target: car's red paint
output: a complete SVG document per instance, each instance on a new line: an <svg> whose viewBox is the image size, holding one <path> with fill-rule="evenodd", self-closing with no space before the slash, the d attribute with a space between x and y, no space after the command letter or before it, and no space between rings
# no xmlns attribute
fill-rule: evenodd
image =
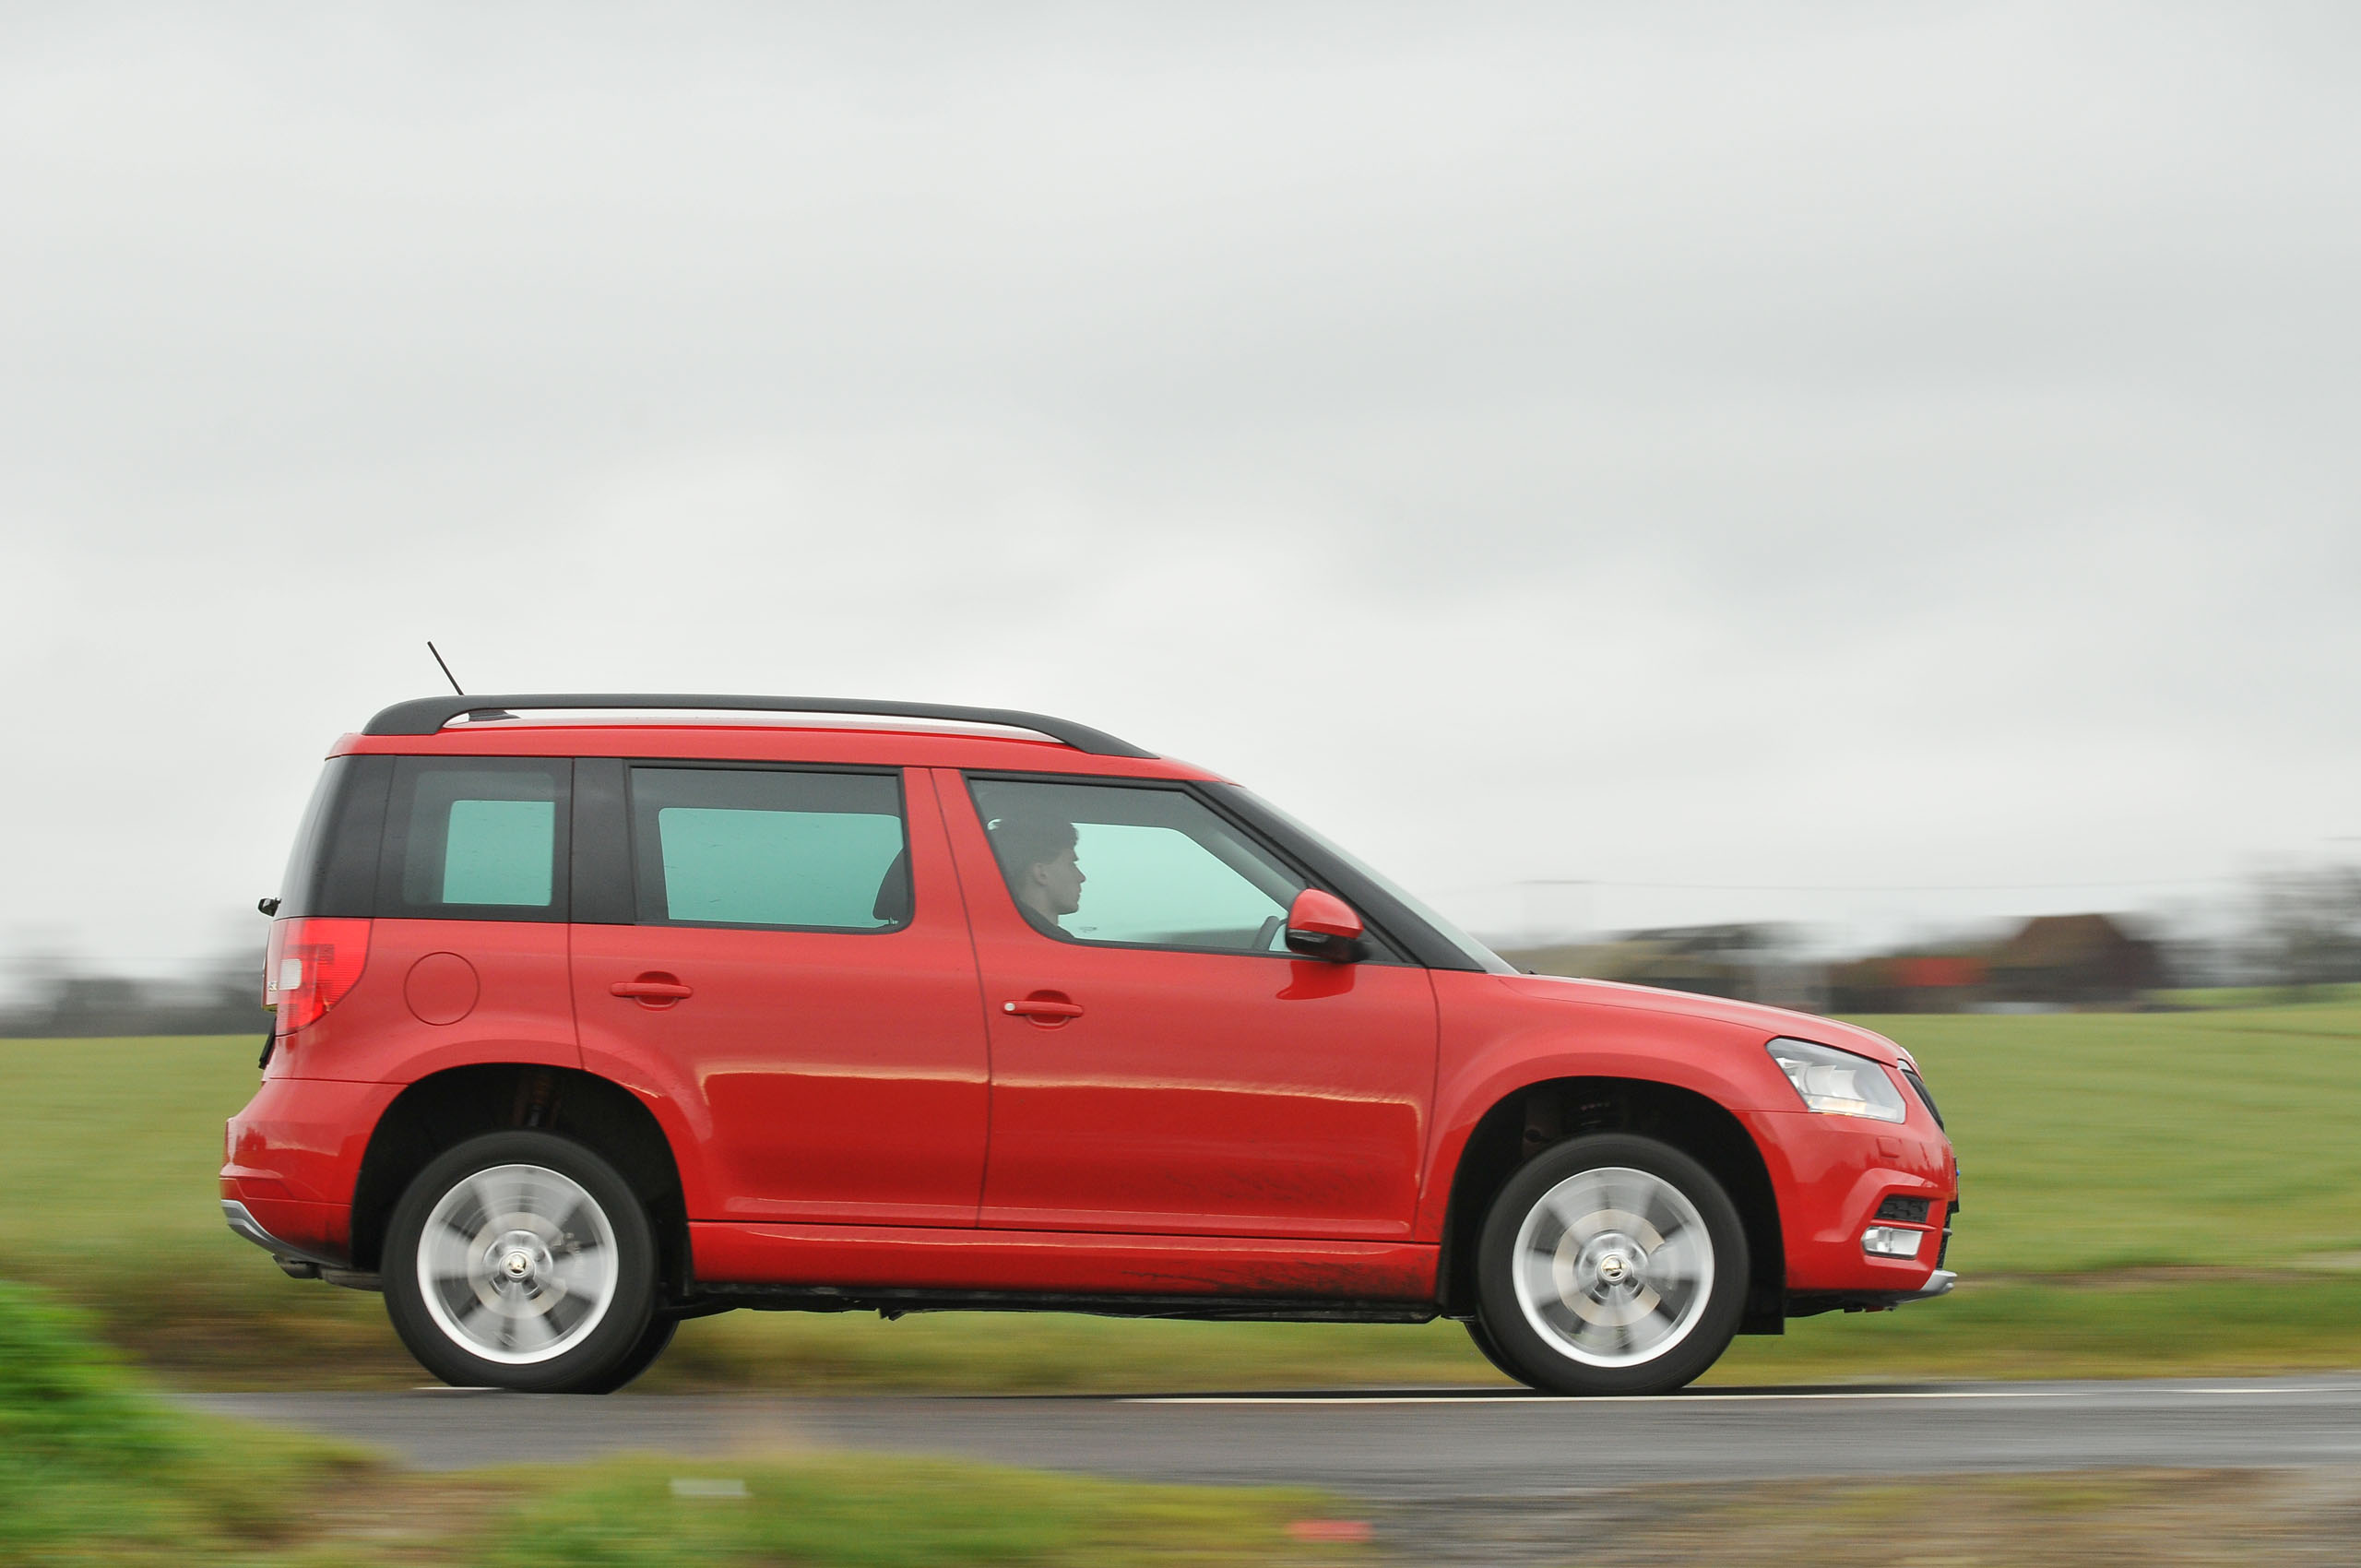
<svg viewBox="0 0 2361 1568"><path fill-rule="evenodd" d="M1059 942L1028 926L1010 900L958 769L1204 781L1214 776L1174 761L1087 754L1053 742L977 734L785 725L486 724L425 737L345 737L336 754L664 757L884 766L905 768L915 914L905 929L874 934L378 918L361 978L325 1016L281 1038L259 1094L231 1123L221 1188L279 1237L332 1259L348 1255L355 1184L374 1128L402 1088L445 1069L489 1063L579 1068L621 1087L653 1114L680 1173L699 1281L924 1286L1041 1292L1312 1296L1431 1302L1460 1156L1485 1114L1532 1085L1565 1078L1619 1078L1674 1087L1722 1106L1750 1136L1768 1173L1792 1291L1914 1290L1936 1262L1866 1257L1858 1234L1888 1194L1929 1197L1935 1229L1957 1188L1949 1143L1914 1094L1903 1124L1805 1112L1763 1044L1791 1033L1895 1066L1903 1056L1879 1036L1829 1020L1643 988L1386 964L1122 948ZM638 983L686 989L687 995L616 993Z"/></svg>

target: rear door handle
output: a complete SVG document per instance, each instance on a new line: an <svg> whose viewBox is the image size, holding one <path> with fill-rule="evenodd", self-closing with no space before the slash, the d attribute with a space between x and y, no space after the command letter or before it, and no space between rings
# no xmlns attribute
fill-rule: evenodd
<svg viewBox="0 0 2361 1568"><path fill-rule="evenodd" d="M1027 998L1023 1000L1003 1002L1003 1007L1005 1014L1041 1019L1071 1019L1084 1016L1083 1006L1069 1001L1042 998Z"/></svg>

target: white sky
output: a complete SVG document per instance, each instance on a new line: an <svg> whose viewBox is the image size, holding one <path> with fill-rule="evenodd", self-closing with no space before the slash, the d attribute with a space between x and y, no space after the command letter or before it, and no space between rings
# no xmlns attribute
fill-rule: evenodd
<svg viewBox="0 0 2361 1568"><path fill-rule="evenodd" d="M727 690L902 696L1062 711L1250 782L1482 929L1796 917L1866 939L1937 920L2199 897L2265 858L2355 853L2361 671L2361 460L2354 368L2361 339L2361 23L2340 6L1416 6L1345 5L14 7L0 13L0 641L11 696L0 944L148 968L252 938L324 747L387 701L436 691L431 636L473 689Z"/></svg>

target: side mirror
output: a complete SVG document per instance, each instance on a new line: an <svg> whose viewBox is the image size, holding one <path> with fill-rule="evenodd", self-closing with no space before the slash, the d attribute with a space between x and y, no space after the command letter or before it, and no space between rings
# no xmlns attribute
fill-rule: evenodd
<svg viewBox="0 0 2361 1568"><path fill-rule="evenodd" d="M1341 899L1318 888L1306 888L1295 897L1287 918L1285 943L1290 951L1301 956L1340 963L1356 961L1362 956L1360 942L1365 928L1358 913Z"/></svg>

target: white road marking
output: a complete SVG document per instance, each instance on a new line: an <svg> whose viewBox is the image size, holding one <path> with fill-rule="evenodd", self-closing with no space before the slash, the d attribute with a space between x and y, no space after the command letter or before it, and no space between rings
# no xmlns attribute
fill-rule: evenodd
<svg viewBox="0 0 2361 1568"><path fill-rule="evenodd" d="M1783 1393L1688 1393L1644 1396L1572 1396L1505 1393L1495 1395L1318 1396L1130 1396L1120 1401L1127 1404L1233 1406L1344 1406L1482 1404L1505 1405L1596 1403L1605 1405L1828 1401L2021 1399L2102 1397L2114 1391L2105 1388L2039 1388ZM2287 1396L2319 1394L2361 1395L2361 1385L2323 1385L2287 1387L2211 1387L2138 1390L2139 1397Z"/></svg>

